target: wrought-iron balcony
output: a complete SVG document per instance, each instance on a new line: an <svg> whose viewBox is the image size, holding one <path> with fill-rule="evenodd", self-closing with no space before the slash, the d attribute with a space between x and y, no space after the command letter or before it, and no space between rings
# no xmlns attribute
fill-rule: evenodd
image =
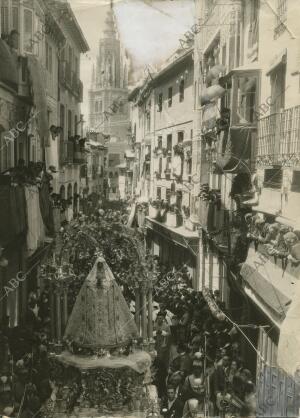
<svg viewBox="0 0 300 418"><path fill-rule="evenodd" d="M268 116L259 120L257 153L257 163L264 166L278 164L286 166L291 166L299 164L300 158L300 106L296 106Z"/></svg>
<svg viewBox="0 0 300 418"><path fill-rule="evenodd" d="M64 157L63 159L65 164L72 164L74 160L74 144L70 141L66 141L68 142L64 142Z"/></svg>
<svg viewBox="0 0 300 418"><path fill-rule="evenodd" d="M59 65L59 80L62 85L67 89L80 101L78 102L82 102L83 98L83 85L76 72L72 71L69 62L65 61L61 61Z"/></svg>

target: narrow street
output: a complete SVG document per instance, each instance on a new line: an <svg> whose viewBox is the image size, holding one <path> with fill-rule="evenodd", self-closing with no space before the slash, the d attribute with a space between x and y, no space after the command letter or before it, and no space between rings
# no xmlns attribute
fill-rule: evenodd
<svg viewBox="0 0 300 418"><path fill-rule="evenodd" d="M191 277L185 266L168 271L167 267L145 251L141 233L127 227L129 217L124 204L123 210L100 209L90 216L81 214L66 227L61 229L52 256L40 267L39 282L43 291L39 296L33 292L29 295L27 316L21 327L7 328L2 330L3 356L2 363L7 376L13 371L13 396L24 412L21 416L73 416L101 416L110 411L124 415L143 413L147 417L151 412L158 415L166 409L175 416L186 416L186 409L194 407L190 399L201 399L201 409L211 416L215 405L232 402L231 409L252 408L254 389L253 377L247 368L240 349L240 336L225 313L226 309L215 294L197 292L191 288ZM224 394L226 382L230 387L230 401ZM224 374L222 367L226 367L228 376ZM111 281L115 283L110 290ZM227 368L231 359L231 368Z"/></svg>

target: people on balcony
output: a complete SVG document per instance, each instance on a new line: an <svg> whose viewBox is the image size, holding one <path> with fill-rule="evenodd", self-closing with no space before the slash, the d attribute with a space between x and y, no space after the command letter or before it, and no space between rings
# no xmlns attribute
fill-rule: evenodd
<svg viewBox="0 0 300 418"><path fill-rule="evenodd" d="M247 236L249 240L254 242L256 248L257 250L258 244L264 244L267 251L268 255L281 258L291 262L294 266L300 264L300 246L299 237L292 230L293 228L275 222L269 223L257 215L247 214L245 217L246 225L248 229Z"/></svg>

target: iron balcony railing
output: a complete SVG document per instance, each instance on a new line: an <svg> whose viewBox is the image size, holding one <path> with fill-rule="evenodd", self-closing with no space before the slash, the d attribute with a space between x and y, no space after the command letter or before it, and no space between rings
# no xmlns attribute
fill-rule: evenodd
<svg viewBox="0 0 300 418"><path fill-rule="evenodd" d="M287 164L290 160L290 165L295 160L300 159L300 106L296 106L282 111L278 113L274 113L261 119L258 124L257 158L262 162L268 162L271 164Z"/></svg>
<svg viewBox="0 0 300 418"><path fill-rule="evenodd" d="M71 70L71 67L68 61L61 61L59 67L59 79L61 84L66 88L77 98L79 102L83 102L83 84L81 80L79 78L76 72Z"/></svg>

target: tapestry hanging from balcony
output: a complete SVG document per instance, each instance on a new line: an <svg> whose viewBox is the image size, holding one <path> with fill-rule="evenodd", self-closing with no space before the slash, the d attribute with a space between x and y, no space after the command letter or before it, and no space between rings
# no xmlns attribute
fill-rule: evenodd
<svg viewBox="0 0 300 418"><path fill-rule="evenodd" d="M0 69L0 81L7 83L11 87L17 91L18 85L18 77L17 58L16 54L11 53L10 48L4 40L0 39L0 60L1 64Z"/></svg>
<svg viewBox="0 0 300 418"><path fill-rule="evenodd" d="M23 186L17 186L13 187L9 185L1 185L0 188L0 229L1 245L5 246L10 243L15 239L26 232L27 228L26 209L26 205L25 192Z"/></svg>
<svg viewBox="0 0 300 418"><path fill-rule="evenodd" d="M222 131L220 134L220 138L217 145L217 149L216 166L225 172L235 173L249 171L249 167L251 156L251 143L252 131L251 127L246 127L232 127L228 130Z"/></svg>
<svg viewBox="0 0 300 418"><path fill-rule="evenodd" d="M38 129L41 141L43 147L47 147L50 145L49 140L49 132L48 119L47 108L46 83L46 78L41 66L39 62L36 57L28 55L28 67L32 86L34 103L37 110L37 119Z"/></svg>

